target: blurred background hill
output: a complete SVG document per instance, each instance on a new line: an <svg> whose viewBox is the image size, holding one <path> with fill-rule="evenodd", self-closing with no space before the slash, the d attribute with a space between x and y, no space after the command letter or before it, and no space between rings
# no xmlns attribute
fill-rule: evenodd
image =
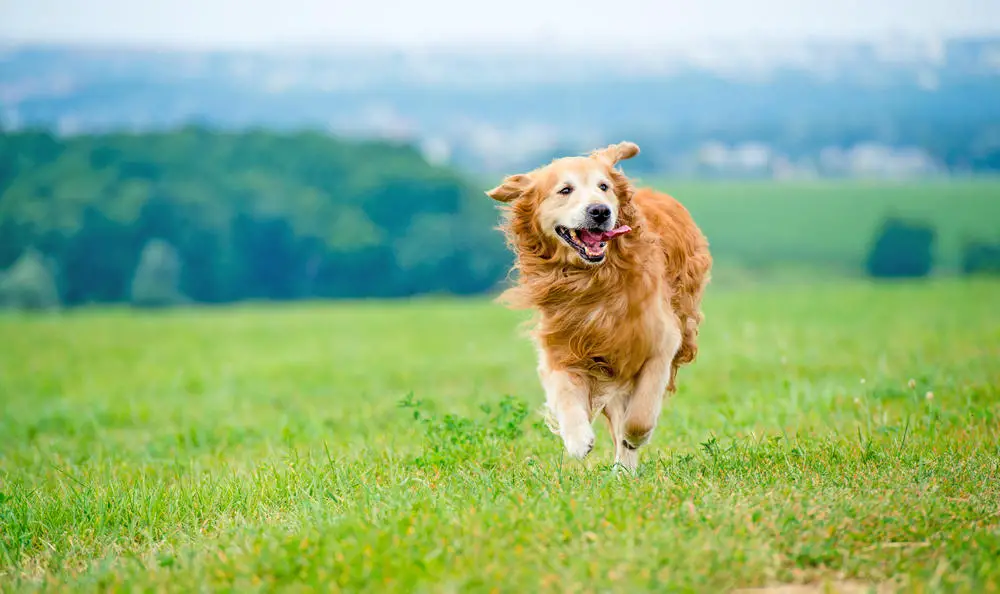
<svg viewBox="0 0 1000 594"><path fill-rule="evenodd" d="M227 130L263 127L277 131L312 129L337 135L403 141L416 145L428 160L488 174L529 167L555 155L584 151L619 138L634 138L644 149L631 170L670 175L766 177L971 173L1000 169L1000 37L777 42L750 45L728 42L633 52L560 51L349 48L338 50L211 51L51 46L16 47L3 52L0 94L6 131L43 126L62 134L163 130L194 123Z"/></svg>
<svg viewBox="0 0 1000 594"><path fill-rule="evenodd" d="M75 11L48 0L64 28L61 39L33 12L8 7L0 59L0 279L0 302L11 304L131 302L148 305L264 299L396 297L428 293L477 294L498 289L512 260L494 226L498 213L482 193L503 175L625 139L639 143L643 153L624 167L630 175L674 194L691 209L716 249L720 282L751 281L787 272L802 279L994 272L1000 247L1000 35L993 10L982 14L982 31L894 32L876 35L712 36L658 40L638 35L593 44L539 43L546 31L503 43L362 43L334 35L298 43L199 43L109 35L74 25ZM152 18L130 9L139 26Z"/></svg>

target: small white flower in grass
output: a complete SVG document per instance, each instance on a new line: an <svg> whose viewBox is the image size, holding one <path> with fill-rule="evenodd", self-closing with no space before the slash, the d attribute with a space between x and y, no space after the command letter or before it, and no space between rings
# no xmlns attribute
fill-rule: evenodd
<svg viewBox="0 0 1000 594"><path fill-rule="evenodd" d="M854 399L854 403L856 404L860 404L860 399L856 397Z"/></svg>
<svg viewBox="0 0 1000 594"><path fill-rule="evenodd" d="M860 380L860 384L865 384L866 382L865 378L861 378Z"/></svg>
<svg viewBox="0 0 1000 594"><path fill-rule="evenodd" d="M912 389L916 387L916 380L911 378L908 382L908 384L907 384L910 389Z"/></svg>
<svg viewBox="0 0 1000 594"><path fill-rule="evenodd" d="M928 391L925 396L927 400L930 400L934 398L934 395L932 391Z"/></svg>

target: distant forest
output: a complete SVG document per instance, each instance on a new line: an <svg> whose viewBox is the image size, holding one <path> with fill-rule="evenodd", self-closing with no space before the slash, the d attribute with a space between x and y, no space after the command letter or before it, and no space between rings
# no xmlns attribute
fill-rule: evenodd
<svg viewBox="0 0 1000 594"><path fill-rule="evenodd" d="M0 306L34 308L125 302L145 306L320 298L402 297L423 294L477 295L500 287L513 259L496 227L500 215L481 187L448 167L432 165L412 146L384 141L343 140L321 133L223 132L191 127L170 132L59 137L42 131L0 135ZM948 252L965 273L1000 273L1000 245L988 227L943 214L934 189L898 190L889 202L921 214L917 219L889 217L878 229L878 218L891 214L865 194L843 197L836 188L811 194L806 205L794 190L749 186L684 193L686 203L712 240L717 262L762 270L788 263L804 264L825 274L861 273L879 277L918 277L931 273L939 228L948 237L971 232L958 253ZM985 198L994 186L973 184L953 194L984 210L981 222L991 220L992 202ZM749 222L731 199L739 196L773 212ZM752 229L770 229L775 216L792 222L763 245ZM868 242L857 233L874 233L866 260L850 245ZM845 210L825 201L850 202ZM824 212L823 229L813 227ZM932 224L925 217L939 212Z"/></svg>
<svg viewBox="0 0 1000 594"><path fill-rule="evenodd" d="M193 127L168 133L63 137L31 132L0 135L0 270L8 269L9 280L33 277L41 265L52 275L59 302L70 305L143 299L160 305L175 301L222 302L249 299L384 297L440 292L467 294L486 291L502 279L511 261L500 235L492 230L498 220L495 207L483 194L450 169L430 166L414 148L382 142L341 141L323 134L217 133Z"/></svg>

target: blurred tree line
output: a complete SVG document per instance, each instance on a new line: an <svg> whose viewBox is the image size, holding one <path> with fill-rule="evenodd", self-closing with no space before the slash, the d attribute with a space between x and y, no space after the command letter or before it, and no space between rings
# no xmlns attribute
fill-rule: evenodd
<svg viewBox="0 0 1000 594"><path fill-rule="evenodd" d="M896 215L890 215L884 219L874 238L865 262L865 270L868 276L875 278L921 278L930 275L934 265L934 245L938 235L933 226L925 221L907 219ZM981 240L967 239L962 244L961 272L965 275L1000 275L1000 244Z"/></svg>
<svg viewBox="0 0 1000 594"><path fill-rule="evenodd" d="M221 133L190 127L178 131L137 135L124 134L59 138L43 132L0 134L0 271L0 300L25 306L131 301L138 305L159 306L187 301L220 302L248 299L289 299L315 297L386 297L438 292L465 294L487 291L503 276L511 260L502 242L492 230L498 218L492 203L453 171L429 165L414 148L382 142L347 142L319 133L278 134L263 132Z"/></svg>
<svg viewBox="0 0 1000 594"><path fill-rule="evenodd" d="M285 134L258 131L225 133L190 127L170 132L61 138L42 132L0 134L0 305L28 308L127 301L141 307L160 307L192 302L218 303L250 299L274 299L391 297L430 293L473 294L490 290L503 279L512 258L494 228L498 220L494 204L456 172L428 164L414 147L383 142L344 141L316 132ZM930 224L890 216L876 233L863 269L870 277L924 277L933 270L935 231ZM968 241L963 250L964 274L1000 274L1000 244Z"/></svg>

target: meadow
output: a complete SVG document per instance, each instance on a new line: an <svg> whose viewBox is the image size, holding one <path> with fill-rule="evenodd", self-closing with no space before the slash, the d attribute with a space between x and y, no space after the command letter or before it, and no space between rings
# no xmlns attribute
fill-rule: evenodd
<svg viewBox="0 0 1000 594"><path fill-rule="evenodd" d="M708 236L720 264L716 277L720 280L746 280L748 269L754 269L753 277L762 274L799 279L806 276L820 278L834 273L857 276L863 274L863 264L881 223L889 215L932 224L936 232L934 255L936 272L950 274L960 269L962 243L967 239L1000 242L1000 180L993 178L942 181L828 180L775 182L771 181L674 181L651 179L636 181L667 191L684 203Z"/></svg>
<svg viewBox="0 0 1000 594"><path fill-rule="evenodd" d="M680 374L679 386L634 477L611 469L612 447L602 426L595 451L582 463L565 458L558 438L544 429L536 410L542 401L532 348L518 333L525 316L482 299L245 306L136 312L125 309L83 309L56 315L0 315L0 589L7 591L214 591L543 592L674 591L715 592L795 584L817 592L829 585L845 591L998 592L1000 586L1000 282L938 280L887 284L854 282L743 289L716 287L708 293L700 359Z"/></svg>

